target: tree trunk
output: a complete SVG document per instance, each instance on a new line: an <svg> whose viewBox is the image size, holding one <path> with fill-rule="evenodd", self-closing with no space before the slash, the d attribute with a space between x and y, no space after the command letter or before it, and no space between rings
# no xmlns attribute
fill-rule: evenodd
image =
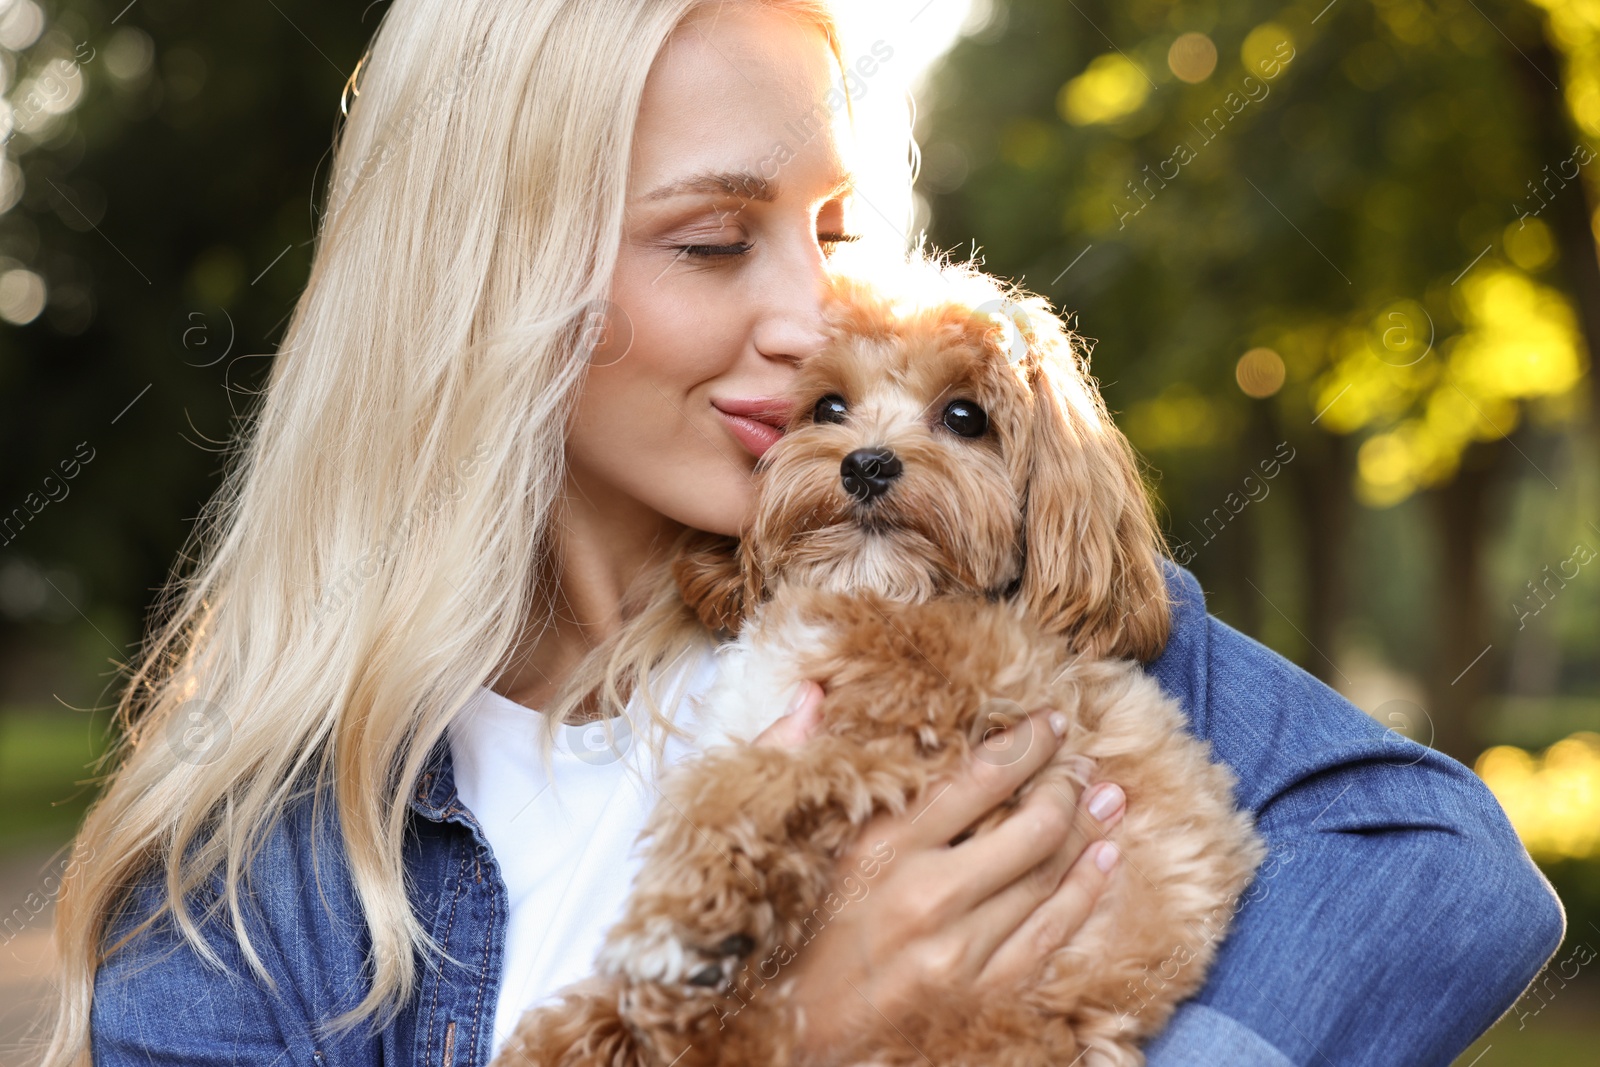
<svg viewBox="0 0 1600 1067"><path fill-rule="evenodd" d="M1434 603L1437 639L1426 684L1434 747L1470 766L1488 740L1483 702L1500 675L1505 651L1491 646L1488 626L1483 550L1489 539L1489 518L1494 498L1510 485L1512 468L1524 459L1505 439L1471 444L1463 455L1459 473L1449 483L1423 493L1434 528L1436 549Z"/></svg>
<svg viewBox="0 0 1600 1067"><path fill-rule="evenodd" d="M1274 593L1262 567L1261 544L1263 539L1262 514L1275 486L1263 478L1257 463L1272 456L1274 444L1271 405L1262 401L1250 401L1240 448L1235 454L1246 461L1245 473L1225 483L1225 491L1238 492L1248 500L1253 485L1263 484L1268 487L1266 497L1245 504L1246 512L1233 523L1228 532L1230 539L1224 548L1223 560L1237 614L1236 628L1260 641L1270 618L1277 616L1275 606L1282 607L1282 598ZM1245 483L1245 477L1254 477L1254 482ZM1263 597L1272 597L1269 604Z"/></svg>
<svg viewBox="0 0 1600 1067"><path fill-rule="evenodd" d="M1340 680L1334 663L1339 628L1346 612L1344 559L1350 518L1352 465L1351 442L1346 435L1319 433L1291 442L1296 453L1281 475L1294 495L1306 549L1304 562L1306 615L1303 626L1310 647L1302 666L1331 686ZM1273 447L1287 437L1282 435L1273 442Z"/></svg>

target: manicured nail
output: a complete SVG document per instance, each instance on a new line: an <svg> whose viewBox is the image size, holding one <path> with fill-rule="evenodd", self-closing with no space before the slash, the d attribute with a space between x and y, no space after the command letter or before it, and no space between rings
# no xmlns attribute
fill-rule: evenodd
<svg viewBox="0 0 1600 1067"><path fill-rule="evenodd" d="M1095 864L1103 872L1109 872L1115 865L1119 856L1119 851L1114 843L1106 841L1100 843L1095 858Z"/></svg>
<svg viewBox="0 0 1600 1067"><path fill-rule="evenodd" d="M1122 791L1114 783L1100 783L1093 788L1088 807L1090 814L1098 820L1103 821L1116 810L1122 800Z"/></svg>
<svg viewBox="0 0 1600 1067"><path fill-rule="evenodd" d="M1060 737L1066 733L1068 726L1068 721L1066 716L1060 712L1053 712L1048 716L1048 721L1051 729L1055 736Z"/></svg>

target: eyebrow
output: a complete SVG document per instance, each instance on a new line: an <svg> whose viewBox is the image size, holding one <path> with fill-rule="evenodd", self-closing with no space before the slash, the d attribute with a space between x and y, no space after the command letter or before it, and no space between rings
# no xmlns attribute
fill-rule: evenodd
<svg viewBox="0 0 1600 1067"><path fill-rule="evenodd" d="M722 194L734 196L746 201L771 202L778 198L780 189L776 181L750 170L707 172L671 181L641 196L644 201L658 201L686 195ZM844 174L828 191L822 200L832 200L847 195L854 190L854 177Z"/></svg>

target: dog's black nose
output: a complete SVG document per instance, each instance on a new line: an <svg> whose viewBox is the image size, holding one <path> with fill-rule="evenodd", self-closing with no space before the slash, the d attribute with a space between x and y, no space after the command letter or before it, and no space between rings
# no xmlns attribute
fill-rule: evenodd
<svg viewBox="0 0 1600 1067"><path fill-rule="evenodd" d="M858 449L847 455L841 463L841 476L845 491L860 502L867 503L886 492L902 472L902 464L892 451L885 447Z"/></svg>

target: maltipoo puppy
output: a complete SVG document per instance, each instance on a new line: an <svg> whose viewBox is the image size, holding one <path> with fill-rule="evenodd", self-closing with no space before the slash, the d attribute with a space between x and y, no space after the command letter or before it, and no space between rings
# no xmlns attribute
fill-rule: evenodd
<svg viewBox="0 0 1600 1067"><path fill-rule="evenodd" d="M841 277L833 287L830 346L801 367L785 437L759 461L759 507L741 539L707 537L674 564L680 591L704 622L730 636L718 682L704 699L700 756L667 771L626 914L609 933L592 978L569 989L562 1004L528 1012L498 1062L558 1067L762 1067L789 1062L796 1022L784 970L851 892L839 862L872 815L927 805L936 779L954 773L989 733L1046 706L1065 711L1071 725L1056 757L1011 799L1048 787L1077 795L1082 755L1127 792L1127 814L1114 835L1124 858L1087 924L1017 989L954 992L897 1027L861 1033L852 1059L905 1067L1137 1067L1142 1041L1163 1027L1177 1003L1198 990L1264 848L1232 798L1234 779L1187 730L1181 710L1139 666L1163 648L1170 628L1159 533L1132 448L1113 424L1088 373L1085 352L1045 302L964 267L917 262L890 288ZM802 678L823 685L822 732L793 751L747 743L783 712L778 704ZM982 835L1009 814L1004 806L961 836Z"/></svg>

